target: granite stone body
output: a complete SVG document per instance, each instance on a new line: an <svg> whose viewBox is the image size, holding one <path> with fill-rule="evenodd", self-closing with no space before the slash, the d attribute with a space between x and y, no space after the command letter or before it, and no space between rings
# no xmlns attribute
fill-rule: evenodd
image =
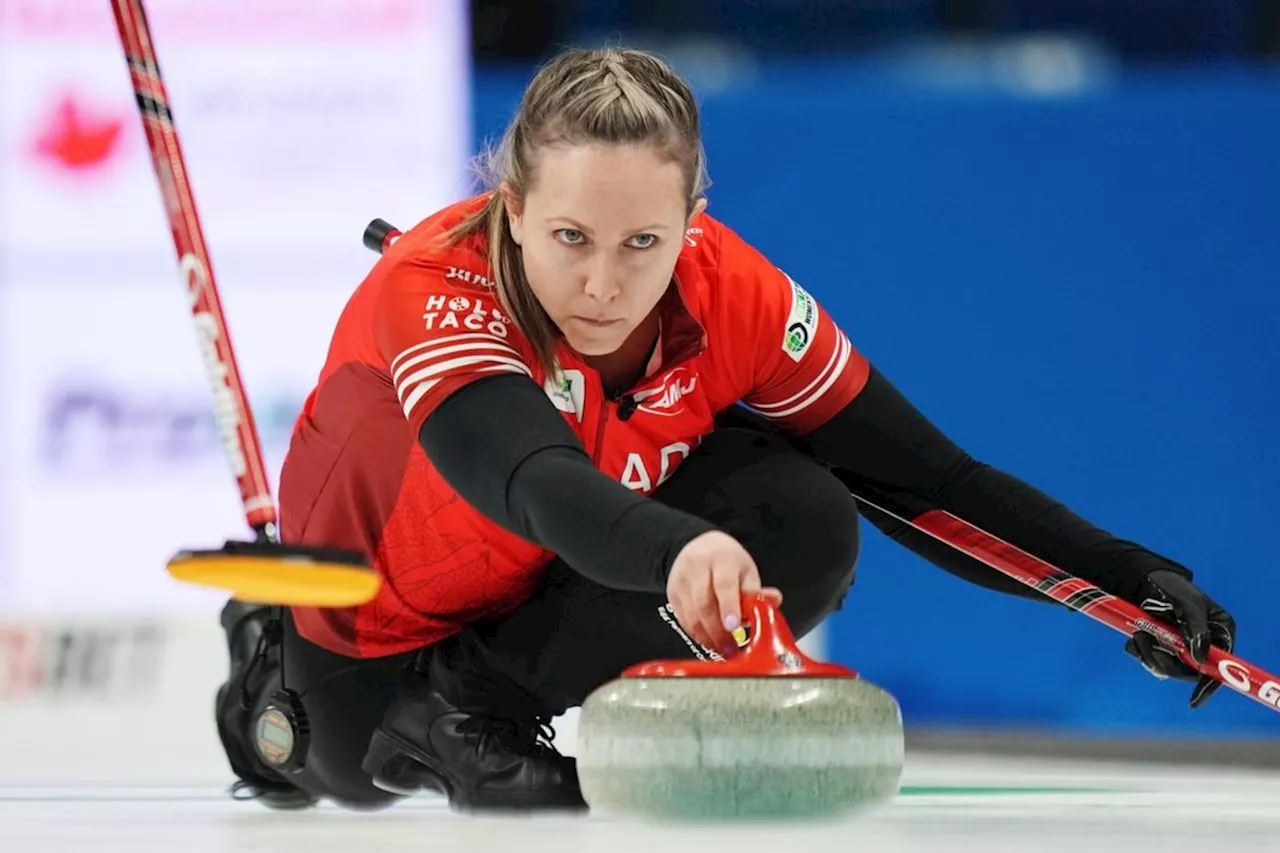
<svg viewBox="0 0 1280 853"><path fill-rule="evenodd" d="M775 677L749 678L623 678L598 688L583 704L579 727L578 768L584 796L593 810L648 818L720 820L838 817L889 801L897 794L904 758L903 726L899 705L887 692L861 678Z"/></svg>

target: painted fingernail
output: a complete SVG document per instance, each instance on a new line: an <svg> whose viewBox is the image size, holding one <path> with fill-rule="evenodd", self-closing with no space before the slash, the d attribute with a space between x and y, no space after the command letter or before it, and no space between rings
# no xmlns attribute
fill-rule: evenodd
<svg viewBox="0 0 1280 853"><path fill-rule="evenodd" d="M739 625L739 618L735 615L730 615L724 618L724 626L727 631L734 631Z"/></svg>

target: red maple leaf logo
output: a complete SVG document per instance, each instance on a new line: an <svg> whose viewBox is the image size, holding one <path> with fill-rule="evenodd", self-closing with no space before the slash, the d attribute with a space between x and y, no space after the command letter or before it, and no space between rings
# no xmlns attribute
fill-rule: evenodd
<svg viewBox="0 0 1280 853"><path fill-rule="evenodd" d="M108 118L90 114L76 102L72 95L64 95L47 117L44 129L36 140L35 151L38 156L57 163L69 171L82 172L93 169L105 163L117 148L123 129L123 121L117 118Z"/></svg>

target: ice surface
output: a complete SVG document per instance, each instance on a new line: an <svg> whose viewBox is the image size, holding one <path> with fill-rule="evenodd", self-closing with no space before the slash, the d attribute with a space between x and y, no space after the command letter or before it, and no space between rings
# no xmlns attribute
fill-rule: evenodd
<svg viewBox="0 0 1280 853"><path fill-rule="evenodd" d="M626 822L606 817L477 818L454 816L435 797L414 798L377 813L348 813L328 806L302 813L274 813L256 804L232 801L216 786L198 788L25 786L0 776L0 848L17 853L62 853L76 849L107 853L292 853L412 851L518 851L522 853L634 853L760 849L797 853L832 850L884 853L1028 850L1040 853L1110 853L1116 851L1280 850L1280 773L1225 772L1196 769L909 756L902 794L894 803L872 814L839 823L816 825L663 825Z"/></svg>

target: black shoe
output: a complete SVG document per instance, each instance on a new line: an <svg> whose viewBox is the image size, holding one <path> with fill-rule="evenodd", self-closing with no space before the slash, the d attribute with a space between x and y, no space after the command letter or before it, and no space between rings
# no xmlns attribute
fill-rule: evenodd
<svg viewBox="0 0 1280 853"><path fill-rule="evenodd" d="M279 622L273 619L272 608L240 602L233 599L223 608L220 620L226 635L230 660L230 677L219 689L215 701L215 718L220 739L232 770L239 779L231 788L232 798L256 800L273 809L295 810L308 808L316 804L317 799L296 787L261 761L252 747L252 712L278 666L280 650Z"/></svg>
<svg viewBox="0 0 1280 853"><path fill-rule="evenodd" d="M382 726L374 733L363 767L378 788L407 797L424 788L447 794L451 806L459 810L585 810L574 760L560 754L549 742L555 735L543 718L521 721L462 712L425 684L411 694L402 695L390 708Z"/></svg>
<svg viewBox="0 0 1280 853"><path fill-rule="evenodd" d="M539 712L519 689L499 688L503 696L492 690L476 690L477 683L490 677L477 669L463 674L449 671L448 652L438 648L431 653L430 677L419 686L406 688L388 710L382 725L374 733L363 767L378 788L406 796L425 788L446 794L452 807L461 811L499 810L504 811L585 810L574 759L562 755L553 747L554 731L549 724L551 716ZM458 689L464 679L471 686L464 711ZM510 709L516 713L495 714L493 708ZM494 678L486 686L495 689Z"/></svg>

